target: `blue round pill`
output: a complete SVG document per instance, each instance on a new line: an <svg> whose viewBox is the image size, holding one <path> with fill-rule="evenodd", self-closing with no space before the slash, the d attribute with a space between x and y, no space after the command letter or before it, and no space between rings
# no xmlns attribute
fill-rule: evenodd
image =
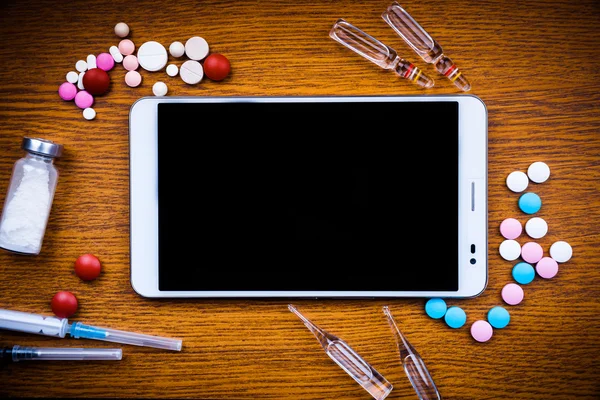
<svg viewBox="0 0 600 400"><path fill-rule="evenodd" d="M519 198L518 203L519 207L524 213L529 214L533 214L540 210L542 203L541 198L537 194L530 192L524 194Z"/></svg>
<svg viewBox="0 0 600 400"><path fill-rule="evenodd" d="M520 262L514 266L512 270L512 275L516 282L523 284L528 284L532 282L535 276L535 270L533 266L525 262Z"/></svg>
<svg viewBox="0 0 600 400"><path fill-rule="evenodd" d="M448 308L445 315L445 323L452 328L459 328L463 326L466 322L466 313L461 308L456 306L451 306L453 307Z"/></svg>
<svg viewBox="0 0 600 400"><path fill-rule="evenodd" d="M510 319L510 315L508 311L503 307L499 306L495 306L489 310L487 317L488 321L492 327L499 329L506 327L509 323Z"/></svg>
<svg viewBox="0 0 600 400"><path fill-rule="evenodd" d="M447 308L446 302L440 298L432 298L427 301L425 306L425 310L428 316L434 319L438 319L442 318L446 314Z"/></svg>

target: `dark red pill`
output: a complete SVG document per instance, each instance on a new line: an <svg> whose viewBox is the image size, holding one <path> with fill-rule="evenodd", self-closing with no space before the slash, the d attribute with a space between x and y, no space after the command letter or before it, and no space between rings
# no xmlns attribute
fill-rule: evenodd
<svg viewBox="0 0 600 400"><path fill-rule="evenodd" d="M106 71L99 68L94 68L85 72L82 81L84 87L87 92L93 95L100 95L104 94L108 91L110 84L110 78Z"/></svg>

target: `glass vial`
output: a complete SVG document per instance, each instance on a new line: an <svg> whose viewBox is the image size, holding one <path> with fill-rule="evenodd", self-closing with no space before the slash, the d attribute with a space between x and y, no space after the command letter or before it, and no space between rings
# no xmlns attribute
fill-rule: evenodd
<svg viewBox="0 0 600 400"><path fill-rule="evenodd" d="M40 252L55 192L58 176L58 172L54 164L54 158L62 156L63 146L48 140L36 138L24 137L21 148L26 151L25 156L15 162L11 176L0 222L0 248L23 254L38 255Z"/></svg>

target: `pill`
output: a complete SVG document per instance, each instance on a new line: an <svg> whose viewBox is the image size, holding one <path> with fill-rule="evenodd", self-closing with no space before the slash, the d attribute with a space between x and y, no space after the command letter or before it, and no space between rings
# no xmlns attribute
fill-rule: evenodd
<svg viewBox="0 0 600 400"><path fill-rule="evenodd" d="M521 251L521 256L526 262L531 263L537 263L543 256L543 248L538 243L534 242L527 242L522 246Z"/></svg>
<svg viewBox="0 0 600 400"><path fill-rule="evenodd" d="M536 239L542 238L548 231L548 226L545 220L539 217L535 217L530 219L526 222L525 229L528 235L533 238Z"/></svg>
<svg viewBox="0 0 600 400"><path fill-rule="evenodd" d="M121 63L123 60L123 56L120 52L118 48L118 47L113 45L109 48L109 52L113 58L113 60L117 63Z"/></svg>
<svg viewBox="0 0 600 400"><path fill-rule="evenodd" d="M88 71L90 69L97 68L96 60L96 56L92 54L91 54L87 56L87 67Z"/></svg>
<svg viewBox="0 0 600 400"><path fill-rule="evenodd" d="M66 74L66 78L67 82L69 82L73 84L76 84L78 81L79 75L78 73L74 71L71 71Z"/></svg>
<svg viewBox="0 0 600 400"><path fill-rule="evenodd" d="M154 41L150 41L142 44L139 48L137 54L139 65L146 70L153 72L161 70L166 64L168 60L168 55L166 49L159 43Z"/></svg>
<svg viewBox="0 0 600 400"><path fill-rule="evenodd" d="M533 214L540 210L542 205L541 198L537 194L530 192L521 195L518 201L519 208L526 214Z"/></svg>
<svg viewBox="0 0 600 400"><path fill-rule="evenodd" d="M129 39L124 39L119 42L118 47L120 53L125 56L133 54L135 50L135 44Z"/></svg>
<svg viewBox="0 0 600 400"><path fill-rule="evenodd" d="M131 71L135 70L137 69L139 65L137 57L133 55L127 55L123 60L123 66L126 70Z"/></svg>
<svg viewBox="0 0 600 400"><path fill-rule="evenodd" d="M204 74L202 65L198 61L189 60L184 62L181 67L179 73L180 76L183 81L188 84L196 84L200 82L203 78Z"/></svg>
<svg viewBox="0 0 600 400"><path fill-rule="evenodd" d="M77 93L77 88L73 83L69 82L65 82L59 86L58 93L60 98L66 101L70 101L74 99Z"/></svg>
<svg viewBox="0 0 600 400"><path fill-rule="evenodd" d="M551 245L549 252L551 257L558 263L563 263L569 261L572 256L572 248L567 242L563 241L557 241Z"/></svg>
<svg viewBox="0 0 600 400"><path fill-rule="evenodd" d="M167 73L170 77L174 77L178 75L179 70L177 66L173 64L171 64L167 66L166 71Z"/></svg>
<svg viewBox="0 0 600 400"><path fill-rule="evenodd" d="M529 182L529 178L524 172L520 171L514 171L507 176L506 183L509 189L514 192L520 192L524 191L527 187Z"/></svg>
<svg viewBox="0 0 600 400"><path fill-rule="evenodd" d="M185 47L185 53L189 59L197 61L201 60L206 57L209 51L209 46L205 39L199 36L195 36L187 40Z"/></svg>
<svg viewBox="0 0 600 400"><path fill-rule="evenodd" d="M115 61L112 55L108 53L102 53L98 55L96 59L97 67L105 71L109 71L114 67Z"/></svg>
<svg viewBox="0 0 600 400"><path fill-rule="evenodd" d="M486 342L492 337L493 333L493 329L491 325L486 321L482 320L478 320L473 323L470 330L472 336L476 341L481 342Z"/></svg>
<svg viewBox="0 0 600 400"><path fill-rule="evenodd" d="M507 239L516 239L521 235L522 231L522 226L520 222L514 218L507 218L501 223L500 227L500 231L502 235Z"/></svg>
<svg viewBox="0 0 600 400"><path fill-rule="evenodd" d="M178 58L184 55L185 51L185 47L182 42L176 41L169 46L169 51L172 56L176 58Z"/></svg>
<svg viewBox="0 0 600 400"><path fill-rule="evenodd" d="M204 61L203 66L206 76L210 79L214 81L220 81L224 79L229 75L231 66L229 60L224 56L220 54L214 53L208 56Z"/></svg>
<svg viewBox="0 0 600 400"><path fill-rule="evenodd" d="M130 30L129 26L125 23L124 22L120 22L115 25L114 30L115 34L119 37L124 38L128 36L130 31Z"/></svg>
<svg viewBox="0 0 600 400"><path fill-rule="evenodd" d="M75 103L79 108L83 109L91 107L93 105L94 99L92 95L86 91L82 90L77 93L75 97Z"/></svg>
<svg viewBox="0 0 600 400"><path fill-rule="evenodd" d="M528 167L528 171L527 173L529 177L532 181L536 183L540 183L544 182L549 178L550 174L550 170L547 164L538 161L533 163Z"/></svg>
<svg viewBox="0 0 600 400"><path fill-rule="evenodd" d="M125 81L128 86L132 87L136 87L140 85L142 81L142 78L138 71L130 71L126 73L125 77Z"/></svg>
<svg viewBox="0 0 600 400"><path fill-rule="evenodd" d="M85 77L85 72L81 72L78 77L78 80L77 87L79 90L83 90L85 89L83 81L84 75Z"/></svg>
<svg viewBox="0 0 600 400"><path fill-rule="evenodd" d="M159 82L154 83L152 90L155 96L164 96L168 93L168 89L167 85L163 82Z"/></svg>
<svg viewBox="0 0 600 400"><path fill-rule="evenodd" d="M541 278L548 279L553 278L557 274L558 270L558 264L553 258L549 257L543 257L536 265L536 271Z"/></svg>
<svg viewBox="0 0 600 400"><path fill-rule="evenodd" d="M108 91L110 84L110 80L109 76L107 72L99 68L93 68L86 72L83 78L83 84L86 91L93 95L100 95L104 94Z"/></svg>
<svg viewBox="0 0 600 400"><path fill-rule="evenodd" d="M87 120L92 120L95 118L96 114L95 110L92 108L88 107L83 110L83 117Z"/></svg>
<svg viewBox="0 0 600 400"><path fill-rule="evenodd" d="M446 302L440 298L432 298L427 301L425 306L425 310L428 316L434 319L438 319L442 318L446 314L447 308Z"/></svg>
<svg viewBox="0 0 600 400"><path fill-rule="evenodd" d="M488 312L487 317L489 323L493 328L502 329L508 325L510 321L510 315L508 311L504 307L500 306L496 306L491 308Z"/></svg>
<svg viewBox="0 0 600 400"><path fill-rule="evenodd" d="M500 245L499 250L500 254L505 260L512 261L517 259L521 254L521 248L520 244L516 241L511 239L508 239L503 241Z"/></svg>
<svg viewBox="0 0 600 400"><path fill-rule="evenodd" d="M466 314L462 308L455 306L453 306L448 308L444 317L446 324L452 328L456 329L461 327L465 324L466 320Z"/></svg>
<svg viewBox="0 0 600 400"><path fill-rule="evenodd" d="M535 276L535 271L532 265L528 263L524 262L520 262L515 265L512 270L512 275L516 282L520 284L528 284L532 282Z"/></svg>
<svg viewBox="0 0 600 400"><path fill-rule="evenodd" d="M84 72L86 71L88 67L86 61L82 60L80 60L76 62L75 66L76 70L80 72Z"/></svg>
<svg viewBox="0 0 600 400"><path fill-rule="evenodd" d="M524 298L524 294L523 290L519 285L512 283L507 283L503 288L501 294L503 299L507 304L512 305L516 305L520 303Z"/></svg>

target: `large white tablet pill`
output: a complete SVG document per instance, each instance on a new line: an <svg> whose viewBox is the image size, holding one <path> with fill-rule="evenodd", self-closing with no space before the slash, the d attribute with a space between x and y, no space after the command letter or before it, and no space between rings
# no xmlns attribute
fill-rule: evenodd
<svg viewBox="0 0 600 400"><path fill-rule="evenodd" d="M189 39L188 40L185 45L185 52L188 58L196 61L201 60L207 56L209 51L209 46L205 39L201 37L197 36Z"/></svg>
<svg viewBox="0 0 600 400"><path fill-rule="evenodd" d="M529 181L528 175L521 171L514 171L507 176L506 183L509 189L514 192L522 192L527 188Z"/></svg>
<svg viewBox="0 0 600 400"><path fill-rule="evenodd" d="M518 259L521 254L521 247L519 243L515 240L504 240L500 245L499 250L500 254L505 260L512 261Z"/></svg>
<svg viewBox="0 0 600 400"><path fill-rule="evenodd" d="M181 78L185 83L190 84L196 84L200 82L203 78L204 74L202 65L198 61L189 60L182 64L180 69L179 74Z"/></svg>
<svg viewBox="0 0 600 400"><path fill-rule="evenodd" d="M116 63L120 63L122 62L124 58L122 54L120 52L117 46L114 45L109 48L109 52L113 58Z"/></svg>
<svg viewBox="0 0 600 400"><path fill-rule="evenodd" d="M563 241L557 241L551 245L549 252L551 257L557 262L562 263L566 262L570 260L572 256L572 248L567 242Z"/></svg>
<svg viewBox="0 0 600 400"><path fill-rule="evenodd" d="M138 50L137 55L140 66L146 70L152 72L161 70L167 64L168 58L167 51L163 45L155 41L150 41L142 44Z"/></svg>
<svg viewBox="0 0 600 400"><path fill-rule="evenodd" d="M534 162L529 166L527 174L532 181L536 183L540 183L545 182L549 178L550 174L550 170L547 164L543 162Z"/></svg>

